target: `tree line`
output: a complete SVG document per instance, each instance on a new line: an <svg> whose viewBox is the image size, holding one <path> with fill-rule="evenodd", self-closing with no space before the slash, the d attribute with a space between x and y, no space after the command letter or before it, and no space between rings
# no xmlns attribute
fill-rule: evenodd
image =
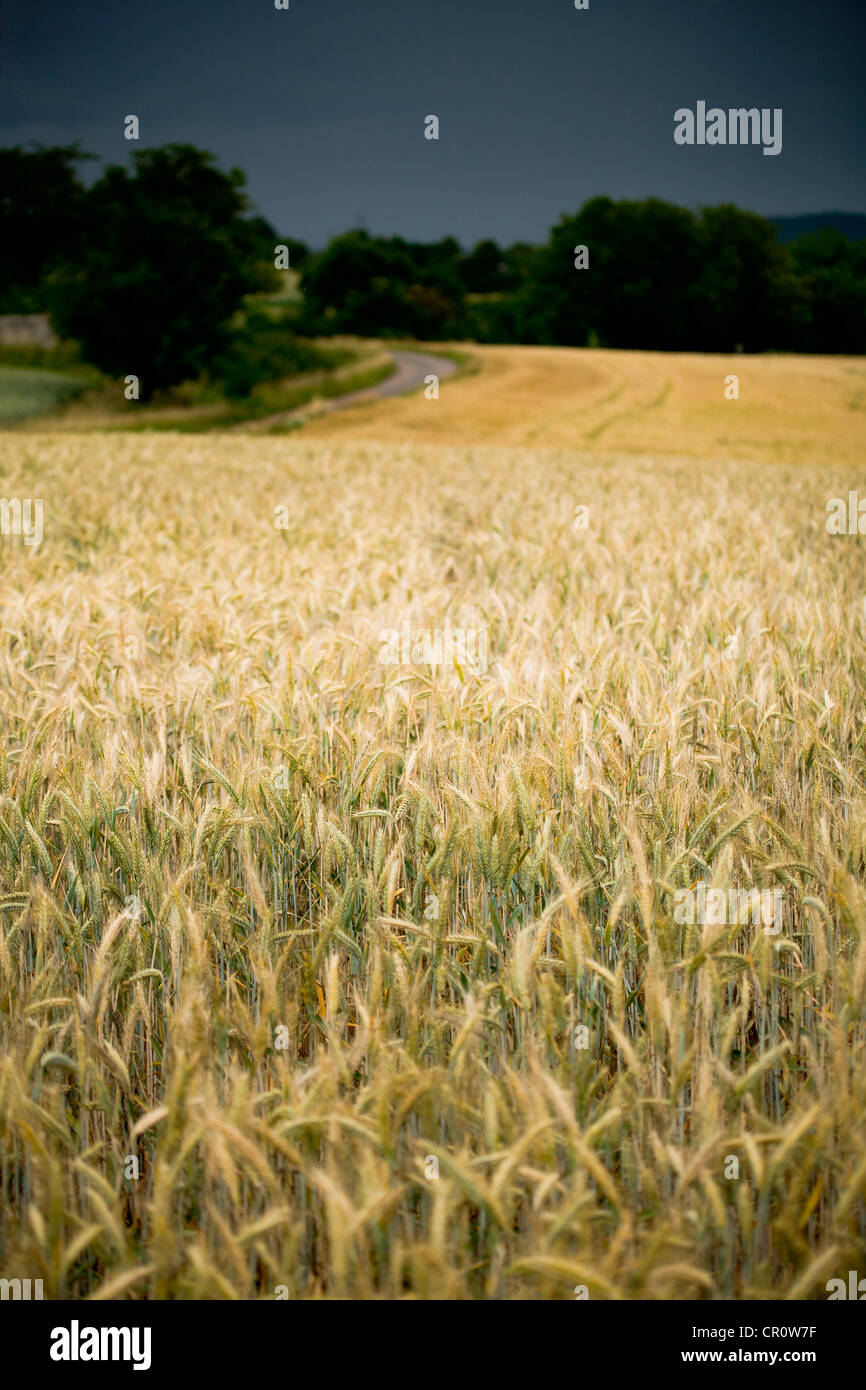
<svg viewBox="0 0 866 1390"><path fill-rule="evenodd" d="M488 239L466 254L452 238L425 245L353 231L337 238L307 263L303 278L306 331L412 336L423 339L471 339L482 342L728 352L788 351L856 354L866 352L866 241L854 241L829 227L782 245L771 221L730 204L690 211L656 199L630 201L599 197L588 200L576 215L563 217L540 248L521 243L503 249Z"/></svg>
<svg viewBox="0 0 866 1390"><path fill-rule="evenodd" d="M705 351L866 352L866 245L828 227L782 245L772 222L730 204L690 211L656 199L633 201L592 198L575 215L562 217L541 247L521 242L505 247L488 238L467 251L452 237L424 244L353 229L314 254L299 240L281 236L250 204L241 169L222 170L213 155L189 145L174 144L133 153L130 166L109 165L88 187L82 174L89 157L78 145L0 149L0 313L48 312L60 336L78 341L85 359L116 377L139 369L148 393L219 367L230 370L234 318L249 294L279 290L282 264L300 272L303 297L288 328L303 337L339 334L443 340Z"/></svg>

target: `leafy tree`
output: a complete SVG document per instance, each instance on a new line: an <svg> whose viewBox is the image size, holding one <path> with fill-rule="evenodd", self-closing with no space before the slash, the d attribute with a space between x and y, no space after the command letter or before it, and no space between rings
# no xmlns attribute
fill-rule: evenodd
<svg viewBox="0 0 866 1390"><path fill-rule="evenodd" d="M688 288L700 272L701 243L695 219L690 212L654 199L638 202L615 202L607 197L589 200L576 216L562 218L539 257L537 271L523 300L522 319L527 337L542 342L565 345L584 345L592 339L604 346L671 349L692 347ZM588 269L575 269L575 248L587 247Z"/></svg>
<svg viewBox="0 0 866 1390"><path fill-rule="evenodd" d="M300 340L287 330L284 321L271 319L266 313L252 311L243 315L243 323L239 324L226 351L213 358L210 375L220 382L226 396L231 399L243 399L249 396L258 385L329 365L324 354L313 345Z"/></svg>
<svg viewBox="0 0 866 1390"><path fill-rule="evenodd" d="M52 315L61 334L79 339L86 359L113 375L135 374L140 378L142 398L209 369L230 338L229 320L248 292L267 286L261 261L262 227L246 217L245 177L239 169L221 172L212 155L188 145L174 144L133 154L133 170L111 165L87 195L87 240L77 257L56 271L50 282Z"/></svg>
<svg viewBox="0 0 866 1390"><path fill-rule="evenodd" d="M302 277L302 287L305 298L305 317L313 323L320 321L333 331L368 332L367 308L377 319L394 313L399 303L399 297L392 293L383 297L382 290L390 282L399 283L410 279L412 265L407 256L370 237L364 230L354 230L332 240L325 251L309 260Z"/></svg>
<svg viewBox="0 0 866 1390"><path fill-rule="evenodd" d="M291 237L276 237L276 244L285 244L289 250L290 265L292 269L300 271L304 268L310 257L310 247L302 241Z"/></svg>
<svg viewBox="0 0 866 1390"><path fill-rule="evenodd" d="M487 239L478 242L472 251L462 259L460 268L463 284L469 293L491 293L503 290L506 286L508 269L503 251L494 240Z"/></svg>
<svg viewBox="0 0 866 1390"><path fill-rule="evenodd" d="M39 312L46 307L39 292L40 284L52 266L79 255L84 239L86 192L78 177L77 164L94 157L81 151L77 144L59 147L36 146L29 150L17 146L0 150L0 312Z"/></svg>
<svg viewBox="0 0 866 1390"><path fill-rule="evenodd" d="M519 288L534 274L539 255L539 248L525 242L517 242L504 250L503 255L505 266L505 278L507 286L511 288Z"/></svg>
<svg viewBox="0 0 866 1390"><path fill-rule="evenodd" d="M459 291L447 272L448 262L444 257L425 255L431 248L415 246L399 238L377 239L360 229L334 239L322 254L310 259L302 278L305 305L304 322L308 331L340 332L383 336L406 335L422 338L444 336L455 327L459 304Z"/></svg>
<svg viewBox="0 0 866 1390"><path fill-rule="evenodd" d="M818 232L805 235L792 242L789 249L801 299L796 346L804 351L861 354L866 352L866 241L851 241L837 230L826 228Z"/></svg>
<svg viewBox="0 0 866 1390"><path fill-rule="evenodd" d="M778 241L777 230L767 219L729 204L702 209L699 221L702 269L690 292L693 308L691 340L703 350L729 352L739 345L749 352L780 347L790 342L795 291L791 281L788 256Z"/></svg>
<svg viewBox="0 0 866 1390"><path fill-rule="evenodd" d="M458 265L463 253L459 243L454 237L449 236L441 239L437 242L429 244L427 248L428 254L428 267L431 273L441 276L445 276L451 284L459 284Z"/></svg>

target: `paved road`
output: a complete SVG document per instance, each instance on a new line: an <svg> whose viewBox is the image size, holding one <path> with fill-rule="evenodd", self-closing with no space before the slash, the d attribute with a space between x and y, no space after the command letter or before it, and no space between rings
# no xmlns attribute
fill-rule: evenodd
<svg viewBox="0 0 866 1390"><path fill-rule="evenodd" d="M441 380L454 374L458 365L451 360L434 354L394 349L390 353L397 367L393 374L374 386L333 399L327 403L330 408L337 409L363 400L384 398L404 394L423 386L428 375L435 375Z"/></svg>
<svg viewBox="0 0 866 1390"><path fill-rule="evenodd" d="M436 375L440 381L453 375L457 370L457 364L450 359L431 353L394 349L389 352L395 363L395 372L377 384L332 398L316 401L316 413L327 413L356 405L405 394L424 386L427 376ZM253 422L241 422L235 429L260 429L302 418L309 413L311 402L297 409L273 415ZM360 370L364 363L359 363Z"/></svg>

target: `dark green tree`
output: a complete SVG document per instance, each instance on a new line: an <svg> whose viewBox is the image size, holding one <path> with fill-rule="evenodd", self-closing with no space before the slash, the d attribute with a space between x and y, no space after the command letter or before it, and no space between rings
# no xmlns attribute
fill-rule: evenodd
<svg viewBox="0 0 866 1390"><path fill-rule="evenodd" d="M792 242L789 249L799 295L799 309L796 345L802 351L866 354L866 240L852 241L835 229L825 228L818 232L805 235Z"/></svg>
<svg viewBox="0 0 866 1390"><path fill-rule="evenodd" d="M479 241L471 252L463 258L460 267L462 281L467 292L484 294L503 291L508 282L508 268L503 250L491 239Z"/></svg>
<svg viewBox="0 0 866 1390"><path fill-rule="evenodd" d="M370 336L403 335L424 338L447 336L455 330L460 294L447 255L429 254L434 248L407 243L400 238L373 238L365 230L356 230L334 239L320 255L311 258L301 278L305 299L304 324L308 331L351 333Z"/></svg>
<svg viewBox="0 0 866 1390"><path fill-rule="evenodd" d="M213 155L188 145L174 144L133 154L132 170L111 165L87 195L87 240L80 253L52 275L50 286L52 316L61 335L79 340L85 358L110 374L139 376L142 398L210 369L230 337L229 321L247 293L270 284L263 279L262 222L250 220L242 170L220 171Z"/></svg>
<svg viewBox="0 0 866 1390"><path fill-rule="evenodd" d="M672 349L694 347L689 291L701 270L701 242L695 217L690 212L655 199L639 202L615 201L605 197L589 200L576 216L562 218L537 260L535 273L523 296L520 317L525 340L562 345L583 345L596 341L602 346ZM575 269L576 247L587 247L588 269Z"/></svg>
<svg viewBox="0 0 866 1390"><path fill-rule="evenodd" d="M94 157L83 152L76 144L68 146L0 149L0 313L41 312L46 309L40 287L50 269L81 254L85 233L86 191L79 178L77 164Z"/></svg>
<svg viewBox="0 0 866 1390"><path fill-rule="evenodd" d="M788 254L780 244L776 228L765 218L730 205L703 208L700 215L701 269L690 290L693 312L692 344L703 350L730 352L739 345L748 352L790 346L793 327L795 287L792 281Z"/></svg>

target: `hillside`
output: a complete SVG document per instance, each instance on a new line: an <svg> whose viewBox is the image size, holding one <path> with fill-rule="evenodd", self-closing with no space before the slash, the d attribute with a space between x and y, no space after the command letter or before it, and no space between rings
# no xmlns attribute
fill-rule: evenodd
<svg viewBox="0 0 866 1390"><path fill-rule="evenodd" d="M852 240L860 240L866 237L866 214L835 211L776 217L768 219L778 228L780 241L787 243L800 236L819 231L827 227L840 231Z"/></svg>

